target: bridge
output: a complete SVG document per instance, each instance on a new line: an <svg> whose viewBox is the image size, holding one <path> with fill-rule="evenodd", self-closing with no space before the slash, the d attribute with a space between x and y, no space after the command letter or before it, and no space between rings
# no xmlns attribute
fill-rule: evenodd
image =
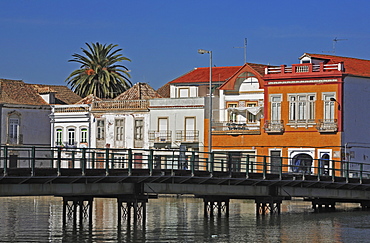
<svg viewBox="0 0 370 243"><path fill-rule="evenodd" d="M55 196L63 198L63 222L68 217L75 219L89 217L91 222L93 199L98 197L117 198L118 219L124 218L145 221L146 207L148 200L162 194L190 194L203 199L205 216L229 214L229 199L254 199L256 204L256 214L280 213L281 201L299 197L312 202L314 210L326 209L334 211L336 202L358 203L363 209L370 208L370 170L366 170L368 165L354 162L330 160L330 167L323 167L321 161L315 160L297 164L290 158L279 157L279 164L271 162L272 157L249 154L230 154L223 152L202 153L197 151L125 149L99 148L79 148L8 146L0 146L0 196Z"/></svg>

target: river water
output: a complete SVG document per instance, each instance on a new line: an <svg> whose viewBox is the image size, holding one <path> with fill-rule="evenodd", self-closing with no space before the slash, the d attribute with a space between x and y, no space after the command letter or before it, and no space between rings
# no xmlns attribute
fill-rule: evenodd
<svg viewBox="0 0 370 243"><path fill-rule="evenodd" d="M147 220L145 225L124 222L118 227L116 199L94 199L92 226L87 219L74 225L72 220L67 220L66 226L62 224L62 199L51 197L14 197L10 198L0 198L0 242L230 242L234 243L239 242L370 242L370 211L360 211L356 204L338 204L336 212L313 213L310 203L301 201L283 201L282 214L278 215L255 216L255 202L248 200L230 200L230 218L223 217L203 218L203 203L201 199L187 198L164 198L149 200L147 207Z"/></svg>

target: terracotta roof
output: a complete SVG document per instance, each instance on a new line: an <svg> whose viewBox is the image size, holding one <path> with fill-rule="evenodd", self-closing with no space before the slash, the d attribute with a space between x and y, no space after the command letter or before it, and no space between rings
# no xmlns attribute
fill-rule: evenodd
<svg viewBox="0 0 370 243"><path fill-rule="evenodd" d="M335 55L314 54L306 53L302 56L308 56L312 58L315 58L327 60L324 62L329 64L334 63L344 63L344 70L346 74L348 74L356 76L361 76L370 77L370 60L360 59L348 57L334 56Z"/></svg>
<svg viewBox="0 0 370 243"><path fill-rule="evenodd" d="M161 95L160 95L150 86L146 83L138 83L126 91L115 98L114 100L143 100L155 98L161 98Z"/></svg>
<svg viewBox="0 0 370 243"><path fill-rule="evenodd" d="M95 101L102 101L102 99L98 97L94 97L94 96L95 95L91 94L87 96L76 103L74 104L90 104L94 102Z"/></svg>
<svg viewBox="0 0 370 243"><path fill-rule="evenodd" d="M27 84L20 80L16 80L0 79L0 102L3 103L13 104L30 105L49 105L36 91L33 87Z"/></svg>
<svg viewBox="0 0 370 243"><path fill-rule="evenodd" d="M263 78L263 77L265 73L265 69L266 67L270 67L270 65L260 64L250 63L246 63L236 72L225 82L219 87L219 89L224 90L234 90L236 81L240 76L242 73L247 72L253 73L258 80L262 89L264 85Z"/></svg>
<svg viewBox="0 0 370 243"><path fill-rule="evenodd" d="M208 83L210 75L209 74L209 67L202 67L200 68L196 68L189 72L183 75L178 78L171 81L170 84L181 83ZM228 67L212 67L212 79L213 83L218 81L223 82L229 78L243 66L230 66Z"/></svg>
<svg viewBox="0 0 370 243"><path fill-rule="evenodd" d="M164 98L170 98L170 83L167 83L161 87L157 90L158 95L159 94Z"/></svg>
<svg viewBox="0 0 370 243"><path fill-rule="evenodd" d="M55 104L73 104L80 101L82 98L66 86L62 85L54 85L36 84L32 84L33 87L40 93L44 93L49 90L50 92L54 92L55 94Z"/></svg>

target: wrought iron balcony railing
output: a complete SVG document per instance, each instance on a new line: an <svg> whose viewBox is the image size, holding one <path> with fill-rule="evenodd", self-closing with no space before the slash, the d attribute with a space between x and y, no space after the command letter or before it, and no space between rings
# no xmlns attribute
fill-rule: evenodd
<svg viewBox="0 0 370 243"><path fill-rule="evenodd" d="M317 129L320 133L331 132L337 132L338 130L338 126L337 119L319 119L317 125Z"/></svg>
<svg viewBox="0 0 370 243"><path fill-rule="evenodd" d="M214 121L212 124L212 129L213 133L243 133L247 134L254 133L260 133L260 123L258 122L251 123L241 122L220 121L219 121Z"/></svg>
<svg viewBox="0 0 370 243"><path fill-rule="evenodd" d="M170 131L149 131L149 140L150 142L159 143L171 143L172 141L172 132Z"/></svg>
<svg viewBox="0 0 370 243"><path fill-rule="evenodd" d="M282 120L265 120L264 128L265 132L270 133L283 133L285 129L284 128L284 121Z"/></svg>
<svg viewBox="0 0 370 243"><path fill-rule="evenodd" d="M177 130L176 133L176 142L199 142L199 131L197 130Z"/></svg>

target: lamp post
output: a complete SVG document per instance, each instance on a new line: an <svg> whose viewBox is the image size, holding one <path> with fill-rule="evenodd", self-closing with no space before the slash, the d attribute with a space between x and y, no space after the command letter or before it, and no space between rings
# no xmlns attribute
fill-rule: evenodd
<svg viewBox="0 0 370 243"><path fill-rule="evenodd" d="M203 49L198 49L198 53L201 54L206 54L206 53L210 54L210 67L209 84L209 122L208 141L208 152L212 152L212 51L208 51Z"/></svg>

